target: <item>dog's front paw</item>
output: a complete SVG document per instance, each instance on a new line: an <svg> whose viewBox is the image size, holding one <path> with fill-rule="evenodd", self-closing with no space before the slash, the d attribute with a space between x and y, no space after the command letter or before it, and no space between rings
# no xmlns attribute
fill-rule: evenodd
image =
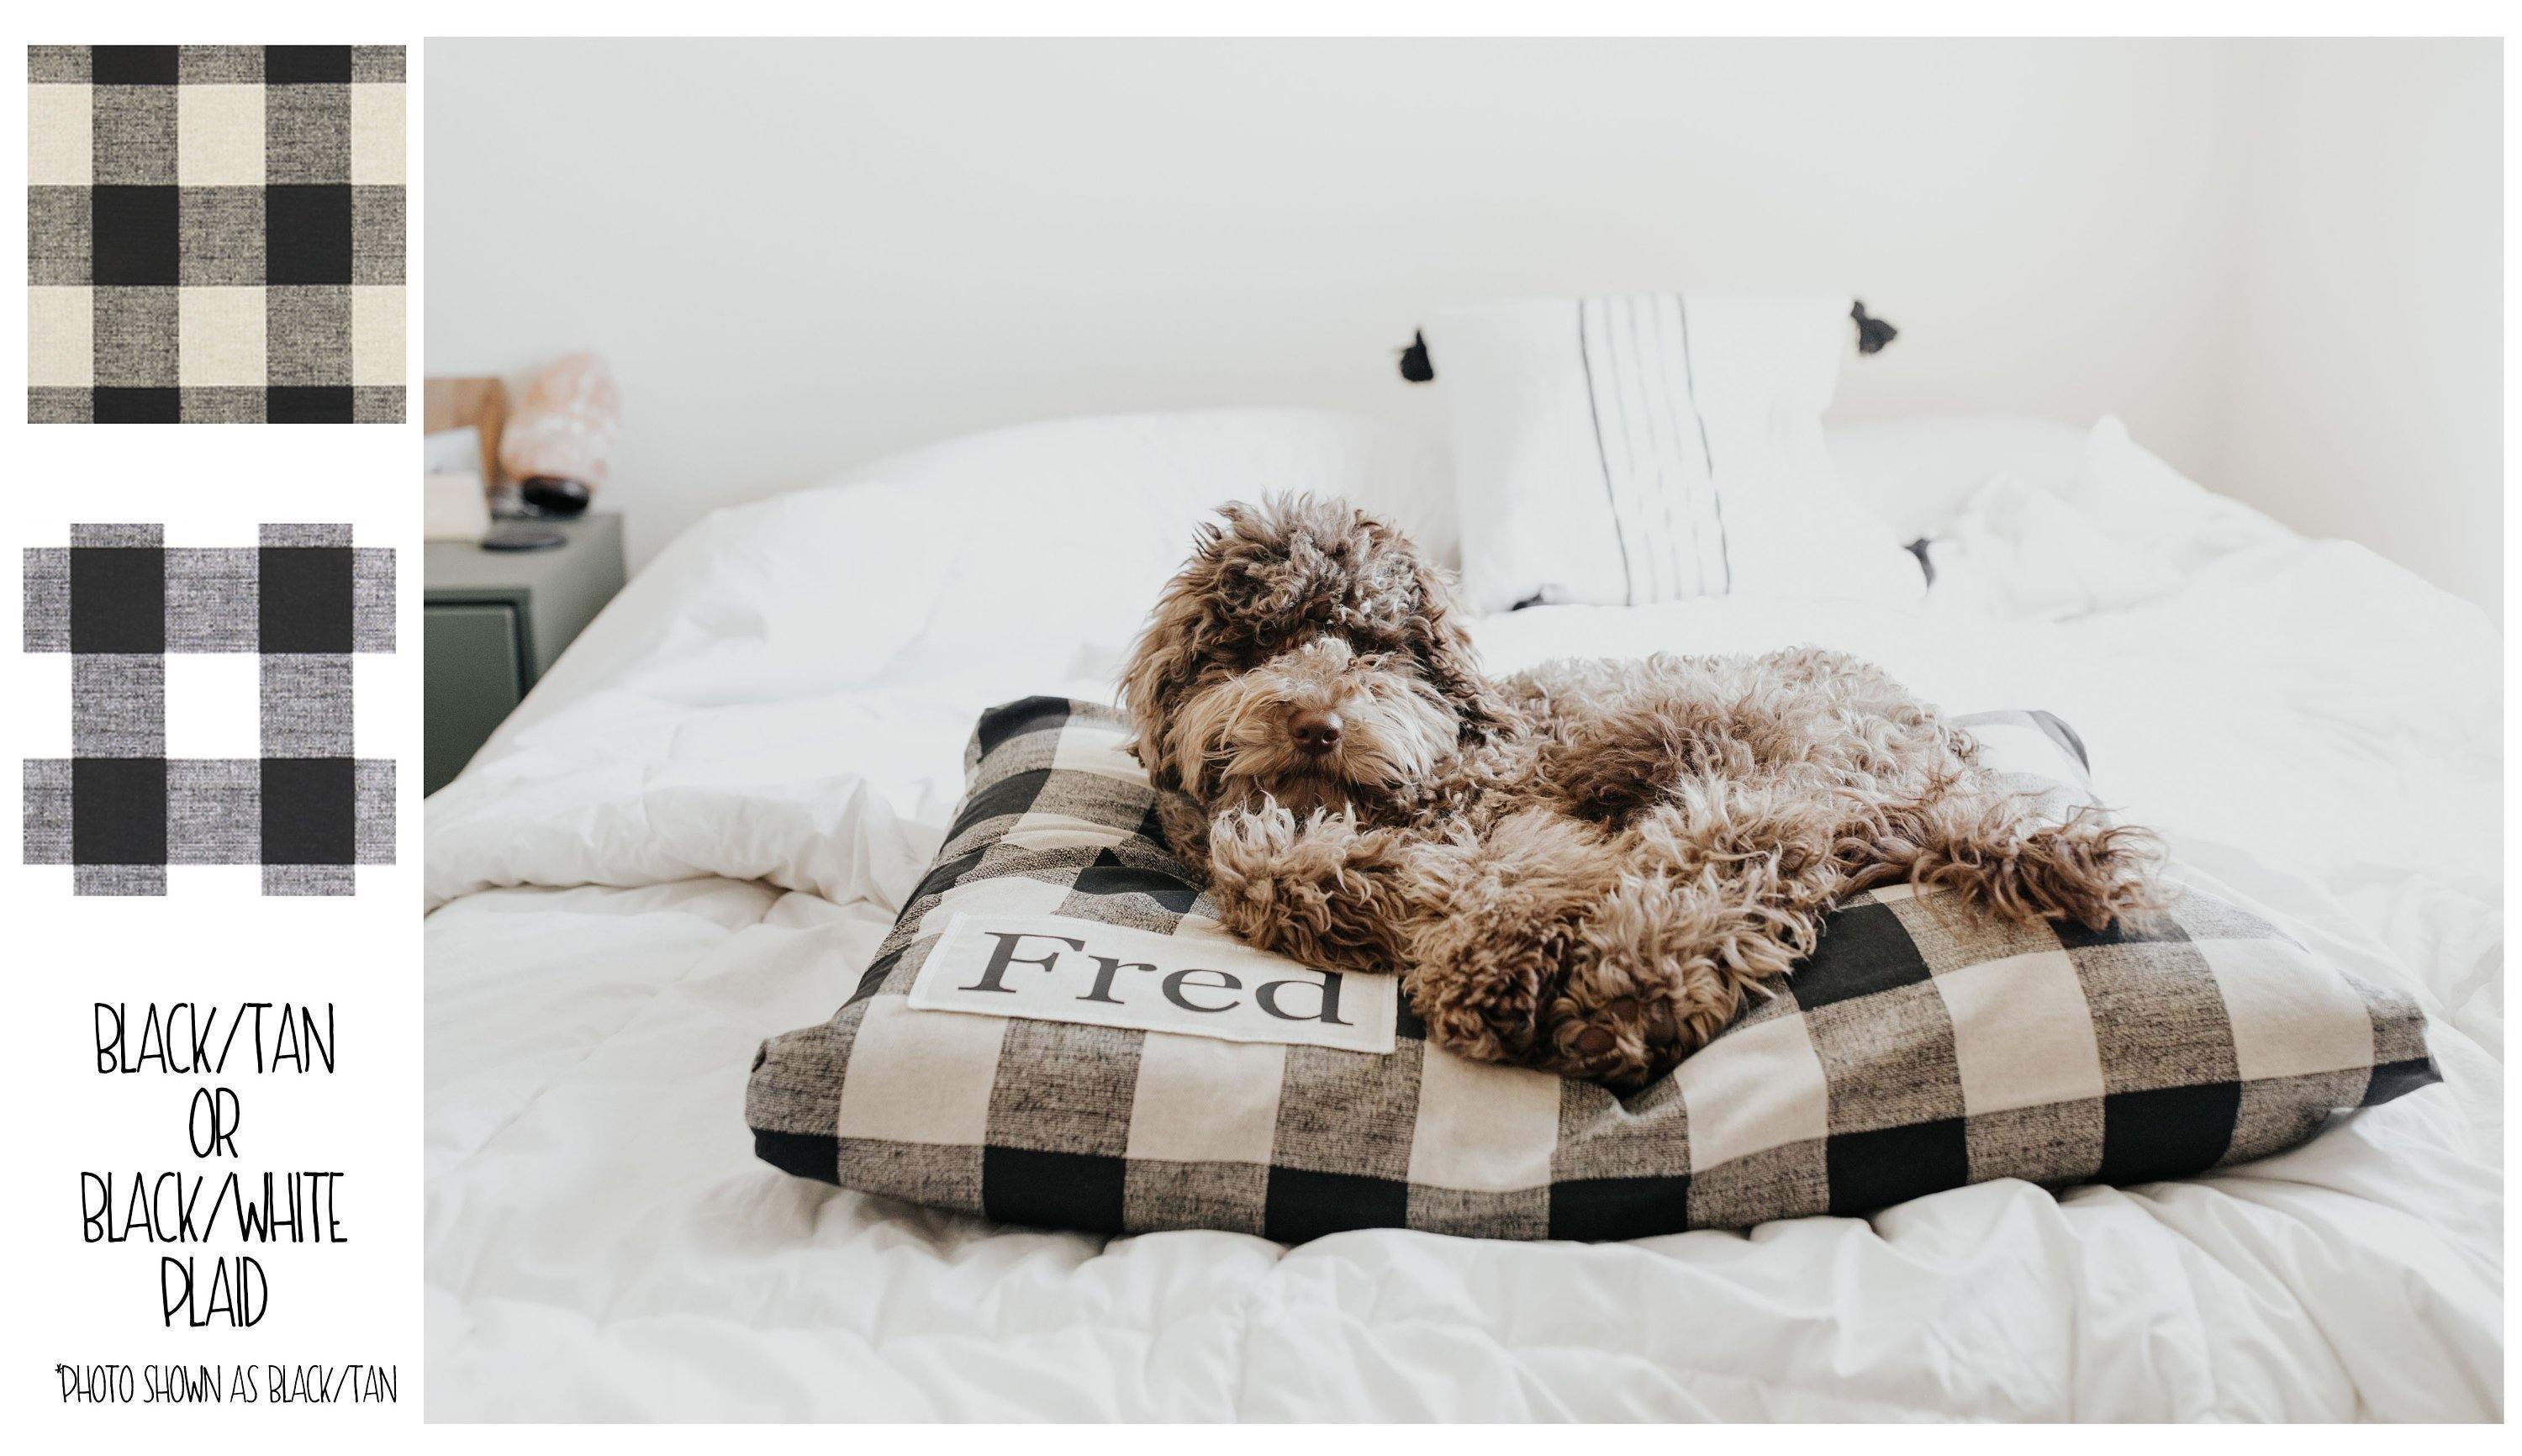
<svg viewBox="0 0 2522 1456"><path fill-rule="evenodd" d="M1662 967L1602 960L1582 918L1567 916L1498 926L1481 936L1479 953L1440 967L1417 966L1404 984L1434 1044L1469 1058L1512 1063L1629 1091L1664 1073L1697 1044L1690 1039L1693 1019L1682 1008L1683 990Z"/></svg>
<svg viewBox="0 0 2522 1456"><path fill-rule="evenodd" d="M1540 1066L1630 1092L1661 1076L1727 1027L1742 1010L1747 990L1765 973L1783 968L1793 950L1772 917L1762 915L1726 881L1708 872L1696 879L1642 876L1625 878L1593 907L1583 925L1582 948L1570 958L1564 981L1543 1008Z"/></svg>
<svg viewBox="0 0 2522 1456"><path fill-rule="evenodd" d="M1325 969L1390 970L1396 958L1409 907L1402 880L1404 848L1391 830L1360 828L1351 818L1317 815L1302 821L1276 804L1220 815L1210 828L1209 855L1212 896L1220 922L1238 939Z"/></svg>
<svg viewBox="0 0 2522 1456"><path fill-rule="evenodd" d="M1227 874L1264 873L1292 847L1299 827L1294 814L1273 802L1255 809L1237 808L1216 815L1207 827L1208 852L1212 865Z"/></svg>
<svg viewBox="0 0 2522 1456"><path fill-rule="evenodd" d="M1614 842L1590 823L1543 812L1509 818L1483 840L1449 842L1432 855L1429 869L1444 891L1442 913L1428 916L1415 941L1405 987L1435 1044L1467 1057L1517 1064L1626 1088L1658 1076L1719 1027L1731 1010L1705 964L1694 979L1686 965L1722 932L1695 905L1675 904L1667 880L1621 874Z"/></svg>
<svg viewBox="0 0 2522 1456"><path fill-rule="evenodd" d="M1692 1048L1684 1043L1682 1018L1675 1014L1673 989L1658 976L1634 974L1631 967L1606 967L1599 963L1569 979L1567 987L1545 1008L1542 1042L1545 1053L1534 1064L1561 1075L1600 1082L1623 1091L1634 1090L1670 1070Z"/></svg>
<svg viewBox="0 0 2522 1456"><path fill-rule="evenodd" d="M1458 910L1414 951L1419 959L1405 974L1404 989L1426 1027L1429 1042L1471 1059L1542 1066L1552 1054L1544 1030L1544 1013L1566 975L1568 960L1582 947L1576 916L1557 914L1489 916Z"/></svg>

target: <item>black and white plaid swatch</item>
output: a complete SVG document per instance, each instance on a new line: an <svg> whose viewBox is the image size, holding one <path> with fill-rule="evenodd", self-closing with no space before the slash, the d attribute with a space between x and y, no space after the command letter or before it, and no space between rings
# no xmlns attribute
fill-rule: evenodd
<svg viewBox="0 0 2522 1456"><path fill-rule="evenodd" d="M24 860L31 865L70 865L77 895L165 894L169 866L261 866L264 895L352 894L356 866L394 863L394 762L356 756L353 656L395 651L394 551L353 545L349 525L264 525L257 547L168 548L158 525L73 525L69 548L29 547L24 556L24 650L70 656L70 757L24 761Z"/></svg>
<svg viewBox="0 0 2522 1456"><path fill-rule="evenodd" d="M29 421L34 422L400 422L404 417L404 50L397 46L30 46L28 117Z"/></svg>

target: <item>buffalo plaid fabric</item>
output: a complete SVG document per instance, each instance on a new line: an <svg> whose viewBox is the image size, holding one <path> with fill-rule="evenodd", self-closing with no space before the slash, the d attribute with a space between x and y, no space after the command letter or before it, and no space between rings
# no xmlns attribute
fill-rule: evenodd
<svg viewBox="0 0 2522 1456"><path fill-rule="evenodd" d="M1973 1182L2012 1177L2052 1185L2168 1179L2274 1152L2310 1138L2333 1111L2382 1102L2437 1080L2414 1005L2340 972L2245 910L2192 891L2169 925L2144 933L1981 923L1937 892L1867 894L1832 918L1819 950L1788 985L1666 1077L1623 1101L1595 1085L1461 1059L1431 1047L1404 1005L1397 1051L1380 1056L909 1009L904 996L953 912L1050 913L1170 931L1205 914L1201 888L1160 843L1150 789L1106 709L1035 698L985 714L971 749L971 785L945 846L849 1002L830 1022L770 1039L755 1061L746 1107L760 1155L790 1173L1004 1221L1109 1233L1213 1227L1293 1242L1365 1226L1517 1239L1616 1239L1874 1208ZM1962 722L2009 753L2075 741L2054 718L2014 712Z"/></svg>
<svg viewBox="0 0 2522 1456"><path fill-rule="evenodd" d="M259 866L265 895L352 894L356 866L394 863L394 762L355 756L353 656L395 650L393 551L353 546L348 525L264 525L257 547L168 548L158 525L74 525L69 548L28 548L24 564L24 650L68 657L71 755L23 762L24 862L70 866L77 895L164 895L170 866Z"/></svg>
<svg viewBox="0 0 2522 1456"><path fill-rule="evenodd" d="M400 422L404 416L404 53L398 46L29 46L28 146L29 418L30 422Z"/></svg>

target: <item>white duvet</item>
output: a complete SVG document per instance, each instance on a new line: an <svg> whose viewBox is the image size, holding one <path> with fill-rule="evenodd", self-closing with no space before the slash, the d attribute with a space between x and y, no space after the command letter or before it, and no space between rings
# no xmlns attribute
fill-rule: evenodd
<svg viewBox="0 0 2522 1456"><path fill-rule="evenodd" d="M1817 640L1867 655L1948 707L2041 706L2081 731L2104 794L2366 975L2409 986L2427 1009L2445 1084L2350 1117L2296 1152L2188 1182L2054 1194L2011 1181L1944 1193L1877 1213L1585 1247L1359 1231L1289 1249L1249 1236L1188 1232L1111 1241L998 1227L788 1178L754 1160L740 1112L750 1056L763 1037L832 1013L923 868L960 786L959 752L981 706L1037 691L1107 696L1109 668L1202 505L1236 490L1231 467L1181 487L1026 446L999 443L1023 478L933 461L713 516L642 573L429 813L427 1251L430 1415L437 1419L2499 1418L2501 1413L2500 641L2482 614L2354 545L2301 540L2190 487L2148 498L2114 537L2178 568L2167 591L2062 622L1990 615L1994 594L1900 612L1808 600L1528 610L1479 626L1493 667L1565 654L1740 650ZM1385 455L1355 480L1352 448L1255 414L1191 445L1281 481L1408 495L1425 463ZM2009 563L2004 533L1985 521L1969 540L1976 567L2038 573L2041 532Z"/></svg>

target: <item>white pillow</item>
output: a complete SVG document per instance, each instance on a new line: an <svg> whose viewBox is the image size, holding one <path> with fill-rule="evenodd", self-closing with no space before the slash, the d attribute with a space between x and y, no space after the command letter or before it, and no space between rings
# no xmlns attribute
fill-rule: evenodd
<svg viewBox="0 0 2522 1456"><path fill-rule="evenodd" d="M1839 360L1854 342L1847 298L1767 299L1645 294L1518 302L1444 310L1425 333L1451 427L1466 587L1476 610L1492 611L1535 603L1625 605L1718 594L1817 595L1913 603L1924 594L1923 573L1890 529L1837 485L1819 420L1833 396Z"/></svg>

